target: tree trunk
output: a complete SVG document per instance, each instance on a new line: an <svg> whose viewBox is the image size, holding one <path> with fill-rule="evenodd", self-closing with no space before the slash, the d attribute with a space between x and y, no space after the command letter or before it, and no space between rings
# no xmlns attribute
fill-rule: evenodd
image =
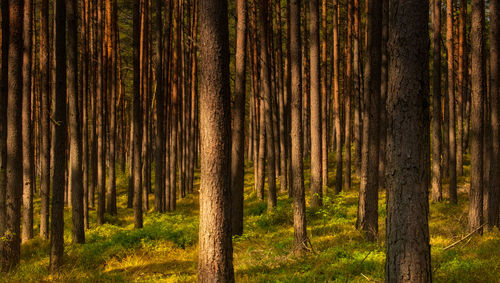
<svg viewBox="0 0 500 283"><path fill-rule="evenodd" d="M33 136L33 129L31 117L31 111L36 107L31 105L32 89L32 39L32 0L24 0L23 45L24 45L23 56L23 67L22 71L23 81L22 89L23 93L22 102L22 138L23 142L22 146L23 156L23 194L22 198L23 202L22 217L22 241L25 242L33 237L33 190L35 183L34 166L33 145L34 141Z"/></svg>
<svg viewBox="0 0 500 283"><path fill-rule="evenodd" d="M22 136L22 103L23 87L22 83L23 49L23 1L9 1L8 6L9 11L8 16L9 29L8 56L8 76L6 117L7 127L6 152L7 150L6 169L5 214L5 226L1 236L0 247L0 267L2 271L7 271L19 264L20 258L20 245L21 239L20 235L21 205L21 193L23 189Z"/></svg>
<svg viewBox="0 0 500 283"><path fill-rule="evenodd" d="M457 105L458 109L457 114L457 149L456 147L457 155L457 173L459 176L463 176L463 166L464 144L464 101L467 95L466 76L467 71L465 68L466 56L466 37L467 29L466 25L467 17L467 5L466 1L460 1L460 9L458 33L459 38L458 41L458 80Z"/></svg>
<svg viewBox="0 0 500 283"><path fill-rule="evenodd" d="M367 54L364 75L365 79L364 94L363 137L362 164L358 210L358 216L357 223L358 227L364 231L368 240L375 241L378 233L378 195L379 149L380 149L379 138L380 102L381 80L381 46L382 24L382 3L377 1L370 1L368 5L367 32Z"/></svg>
<svg viewBox="0 0 500 283"><path fill-rule="evenodd" d="M498 142L500 138L500 122L499 118L500 110L499 100L500 78L499 61L500 57L500 30L499 5L498 0L490 0L490 77L491 75L490 84L491 111L492 145L490 172L490 184L488 194L488 204L486 217L489 229L495 226L500 227L499 213L500 177L499 166L500 168L500 146Z"/></svg>
<svg viewBox="0 0 500 283"><path fill-rule="evenodd" d="M98 40L96 69L97 83L96 81L97 123L96 131L97 137L97 191L98 195L97 214L97 223L100 225L104 223L104 219L106 195L106 164L105 151L106 147L105 138L106 133L105 128L106 111L105 102L105 98L106 90L104 86L105 82L104 79L105 72L103 56L104 58L104 37L102 29L103 27L102 5L104 0L97 0L97 34L96 39Z"/></svg>
<svg viewBox="0 0 500 283"><path fill-rule="evenodd" d="M293 196L294 224L294 248L297 253L303 253L306 249L308 241L306 230L305 199L303 164L303 148L302 115L302 71L301 67L302 61L301 54L300 16L301 0L292 0L289 2L290 8L290 32L289 39L290 43L291 85L291 160L292 180L291 180Z"/></svg>
<svg viewBox="0 0 500 283"><path fill-rule="evenodd" d="M328 21L327 0L322 0L322 28L321 57L321 127L321 145L322 167L322 180L321 184L322 190L322 195L326 196L327 192L328 180L328 98L330 94L328 90L327 81L328 75L327 52L328 30Z"/></svg>
<svg viewBox="0 0 500 283"><path fill-rule="evenodd" d="M448 144L448 166L450 183L449 186L449 193L450 203L455 204L457 203L456 154L455 125L455 96L454 55L453 32L453 28L454 22L453 18L454 14L453 4L453 0L447 0L447 42L446 40L448 73L447 80L448 109L445 109L448 113L449 120L447 121L449 124L448 129L449 133L448 135L449 139Z"/></svg>
<svg viewBox="0 0 500 283"><path fill-rule="evenodd" d="M485 57L485 51L484 28L485 24L484 9L484 0L472 0L472 11L471 44L471 81L472 85L471 94L471 133L470 144L471 166L471 180L468 227L469 231L473 231L479 228L483 222L483 128L484 130L483 121L484 113L483 115L484 94L486 90Z"/></svg>
<svg viewBox="0 0 500 283"><path fill-rule="evenodd" d="M260 115L264 115L264 123L261 130L265 130L266 143L267 168L268 188L269 192L268 197L268 210L273 209L276 205L276 182L275 159L274 134L273 130L272 107L272 100L270 74L271 62L268 50L269 42L268 43L269 34L268 10L269 0L260 0L259 13L259 24L260 42L261 46L260 53L261 62L260 69L261 93L263 97L262 103L264 103L263 111Z"/></svg>
<svg viewBox="0 0 500 283"><path fill-rule="evenodd" d="M227 5L227 1L199 0L199 7L200 24L199 26L200 38L204 39L204 44L200 45L200 134L201 150L200 205L199 245L198 282L234 282L233 257L231 230L231 180L230 109L229 38Z"/></svg>
<svg viewBox="0 0 500 283"><path fill-rule="evenodd" d="M431 198L433 202L441 201L442 197L442 178L441 155L442 150L441 123L441 0L433 0L432 3L432 52L433 56L432 91L432 126L431 130L432 140L432 169L431 192Z"/></svg>
<svg viewBox="0 0 500 283"><path fill-rule="evenodd" d="M41 194L40 209L40 236L45 239L49 239L49 215L50 174L50 155L51 133L49 121L50 121L50 91L49 48L50 50L49 41L49 0L42 0L41 4L40 21L40 69L41 77L40 81L41 103L41 150L40 148L41 159L40 196Z"/></svg>
<svg viewBox="0 0 500 283"><path fill-rule="evenodd" d="M164 200L162 192L164 191L164 172L165 150L164 143L165 141L164 122L163 118L165 114L164 109L163 63L163 40L162 36L163 28L162 10L163 2L162 0L155 0L156 18L156 51L155 49L156 57L156 78L157 82L156 93L156 106L157 124L155 140L157 153L156 152L155 167L155 212L163 212L163 204Z"/></svg>
<svg viewBox="0 0 500 283"><path fill-rule="evenodd" d="M342 160L343 162L342 153L342 142L341 135L342 137L341 114L341 108L339 84L339 59L340 54L339 45L339 5L338 0L333 0L333 46L333 82L334 104L335 134L335 143L336 165L336 187L335 191L338 195L342 190Z"/></svg>
<svg viewBox="0 0 500 283"><path fill-rule="evenodd" d="M246 78L246 24L247 15L246 0L239 0L237 4L236 51L236 72L235 91L232 112L233 123L232 136L231 176L232 215L232 231L233 235L241 235L243 231L244 172L244 134L245 110Z"/></svg>
<svg viewBox="0 0 500 283"><path fill-rule="evenodd" d="M54 166L52 194L51 225L50 244L51 242L50 263L50 268L51 272L56 272L63 265L64 239L64 201L65 179L67 136L66 109L66 95L67 91L66 72L66 1L60 0L56 0L55 38L56 78L56 82L55 89L56 93L55 102L55 113L54 117L57 122L55 126L54 155Z"/></svg>
<svg viewBox="0 0 500 283"><path fill-rule="evenodd" d="M388 175L387 202L387 239L386 282L432 282L432 277L428 221L429 208L428 201L428 137L429 132L428 75L428 51L429 46L428 29L428 1L406 1L396 0L390 2L389 65L389 91L387 103L388 116L387 157Z"/></svg>
<svg viewBox="0 0 500 283"><path fill-rule="evenodd" d="M142 110L141 99L140 68L140 53L141 13L140 9L142 0L135 0L134 3L133 26L133 62L134 66L133 85L133 122L132 129L133 133L132 138L133 161L134 189L133 199L134 213L134 227L137 229L142 228L143 224L142 205L142 159L140 158L141 154L142 140Z"/></svg>
<svg viewBox="0 0 500 283"><path fill-rule="evenodd" d="M309 0L309 25L310 47L309 51L310 61L310 107L311 151L311 175L310 179L311 197L311 207L322 206L322 147L321 145L322 141L321 136L322 132L321 117L320 74L321 76L320 67L319 24L319 9L318 0Z"/></svg>
<svg viewBox="0 0 500 283"><path fill-rule="evenodd" d="M68 23L68 49L67 54L68 60L67 77L69 105L70 159L70 175L72 215L73 224L72 231L72 238L74 243L85 243L84 222L83 199L83 183L82 160L82 140L80 118L79 95L77 78L78 70L78 49L77 38L78 34L77 23L77 14L76 10L78 7L75 0L66 0L66 4Z"/></svg>

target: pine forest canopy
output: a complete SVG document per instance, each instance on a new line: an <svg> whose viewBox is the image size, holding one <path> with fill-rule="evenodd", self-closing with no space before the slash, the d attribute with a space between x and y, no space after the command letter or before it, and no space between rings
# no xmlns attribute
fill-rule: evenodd
<svg viewBox="0 0 500 283"><path fill-rule="evenodd" d="M292 281L481 282L496 282L500 276L500 81L499 58L500 39L499 0L250 0L1 0L0 137L0 281L168 281L231 282Z"/></svg>

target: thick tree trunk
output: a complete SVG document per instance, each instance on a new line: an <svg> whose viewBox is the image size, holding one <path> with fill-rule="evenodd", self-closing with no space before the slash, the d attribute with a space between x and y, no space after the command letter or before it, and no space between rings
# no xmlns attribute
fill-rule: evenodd
<svg viewBox="0 0 500 283"><path fill-rule="evenodd" d="M77 78L78 70L78 49L77 38L78 34L77 23L77 14L76 10L78 7L75 0L66 0L66 4L68 23L68 49L67 54L68 60L67 77L69 105L69 126L70 140L69 144L70 148L70 175L72 218L73 222L72 231L72 238L74 243L85 243L84 222L83 199L83 183L82 160L82 140L80 118L79 95Z"/></svg>
<svg viewBox="0 0 500 283"><path fill-rule="evenodd" d="M200 135L201 149L200 204L199 245L198 282L234 282L234 277L231 226L231 151L230 138L231 132L230 119L230 100L228 22L227 1L199 0L199 7L200 24L199 26L200 38L204 39L204 44L200 45Z"/></svg>
<svg viewBox="0 0 500 283"><path fill-rule="evenodd" d="M7 153L6 166L5 216L5 226L0 237L3 239L0 242L0 267L2 271L8 271L17 265L20 260L20 250L21 236L20 238L21 205L23 174L22 149L22 103L23 87L22 83L23 47L23 1L18 0L16 1L9 1L8 7L9 11L8 15L9 31L8 56L8 75L6 121L7 121L7 130L6 149Z"/></svg>
<svg viewBox="0 0 500 283"><path fill-rule="evenodd" d="M24 45L23 56L23 67L22 71L23 81L22 89L23 93L22 108L22 138L23 142L22 146L23 154L23 193L22 200L23 204L22 215L22 241L25 242L33 237L33 189L35 184L33 146L34 141L33 136L33 127L31 118L32 110L36 107L31 105L32 87L32 25L33 18L32 15L32 0L24 0L23 45Z"/></svg>
<svg viewBox="0 0 500 283"><path fill-rule="evenodd" d="M428 32L428 1L408 1L395 0L390 2L389 65L389 91L387 103L388 116L387 157L388 175L387 202L387 241L386 282L432 282L432 277L428 221L429 208L428 199L428 141L429 127L428 50L429 43Z"/></svg>
<svg viewBox="0 0 500 283"><path fill-rule="evenodd" d="M321 145L322 141L321 136L322 132L321 121L321 107L320 84L320 62L319 29L319 9L318 0L309 0L309 25L310 47L309 51L310 61L310 108L311 150L311 178L310 182L311 196L311 206L322 206L322 147Z"/></svg>
<svg viewBox="0 0 500 283"><path fill-rule="evenodd" d="M484 0L472 0L471 54L471 81L472 85L471 94L471 133L470 144L471 166L471 180L468 227L469 231L473 231L479 228L483 222L483 136L484 130L483 119L484 115L483 111L484 97L486 89L485 54L485 43L484 34L485 30L484 4Z"/></svg>
<svg viewBox="0 0 500 283"><path fill-rule="evenodd" d="M303 152L302 103L302 71L301 67L302 61L301 54L300 16L301 0L292 0L289 2L290 8L290 32L289 39L290 43L291 85L291 158L292 181L291 179L293 197L294 221L294 248L297 253L301 253L305 251L309 240L306 231L306 226L305 203Z"/></svg>
<svg viewBox="0 0 500 283"><path fill-rule="evenodd" d="M60 0L56 0L55 38L56 78L56 82L55 89L56 93L55 102L55 113L54 118L57 123L55 126L54 155L54 166L52 194L51 225L50 244L51 242L50 263L50 271L55 272L63 265L64 239L64 192L66 183L65 180L65 171L67 160L67 133L66 110L66 92L67 94L66 70L66 1Z"/></svg>
<svg viewBox="0 0 500 283"><path fill-rule="evenodd" d="M432 0L432 58L433 62L432 85L432 126L431 130L432 148L432 162L431 197L432 201L436 202L442 200L442 178L441 155L442 150L441 123L441 0Z"/></svg>
<svg viewBox="0 0 500 283"><path fill-rule="evenodd" d="M232 114L233 123L232 136L231 174L232 215L232 231L233 235L241 235L243 232L243 205L244 197L243 193L244 189L244 137L245 131L244 127L245 117L246 72L246 36L247 15L246 0L240 0L237 2L236 53L236 75L234 99L233 103Z"/></svg>

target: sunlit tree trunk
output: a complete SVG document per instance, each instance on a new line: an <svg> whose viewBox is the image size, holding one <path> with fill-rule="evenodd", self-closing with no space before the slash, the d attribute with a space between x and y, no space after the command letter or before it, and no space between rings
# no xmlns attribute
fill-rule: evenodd
<svg viewBox="0 0 500 283"><path fill-rule="evenodd" d="M447 31L446 35L447 61L447 85L448 107L445 111L448 111L448 132L448 165L447 167L449 171L449 196L451 204L456 204L457 202L456 158L456 154L455 109L455 89L454 46L453 40L454 18L453 20L454 15L453 0L447 0Z"/></svg>
<svg viewBox="0 0 500 283"><path fill-rule="evenodd" d="M200 37L205 41L200 47L200 133L201 151L200 206L198 282L234 282L233 257L231 226L231 153L230 136L231 132L230 117L229 40L227 2L222 0L199 0L200 23L199 27Z"/></svg>
<svg viewBox="0 0 500 283"><path fill-rule="evenodd" d="M341 108L339 84L339 59L340 54L339 47L339 5L338 0L333 0L333 60L333 88L334 100L333 113L335 121L335 144L336 166L336 171L335 192L339 194L342 190L342 168L343 164L342 151L342 142L341 135L342 137L341 114Z"/></svg>
<svg viewBox="0 0 500 283"><path fill-rule="evenodd" d="M134 0L133 27L133 65L134 69L133 82L133 110L132 141L133 158L134 192L133 196L134 216L134 227L137 229L143 227L142 202L142 161L141 157L142 145L142 115L140 71L140 53L141 15L141 4L142 0Z"/></svg>

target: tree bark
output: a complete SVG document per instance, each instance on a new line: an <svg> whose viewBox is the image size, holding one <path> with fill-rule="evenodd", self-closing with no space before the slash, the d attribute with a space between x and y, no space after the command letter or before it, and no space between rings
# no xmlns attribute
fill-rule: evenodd
<svg viewBox="0 0 500 283"><path fill-rule="evenodd" d="M486 90L485 53L485 43L484 34L485 30L484 4L484 0L472 0L472 11L471 44L471 104L471 131L470 145L471 165L471 180L468 225L469 231L473 231L481 227L483 220L483 131L484 127L483 123L484 115L483 110L484 98L484 94Z"/></svg>
<svg viewBox="0 0 500 283"><path fill-rule="evenodd" d="M247 15L246 0L239 0L237 3L236 50L236 73L235 90L232 111L233 126L232 133L231 177L232 213L231 211L232 221L232 231L233 235L241 235L243 231L244 172L244 139L245 105L246 83L246 33Z"/></svg>
<svg viewBox="0 0 500 283"><path fill-rule="evenodd" d="M18 0L16 1L9 1L8 6L9 11L8 16L9 31L8 52L8 75L6 121L7 127L6 152L7 150L6 169L5 212L5 226L1 235L2 239L0 242L0 267L2 271L7 271L19 264L20 258L20 247L21 239L20 235L21 205L23 175L22 150L22 105L23 87L22 83L23 47L23 1Z"/></svg>
<svg viewBox="0 0 500 283"><path fill-rule="evenodd" d="M133 156L134 193L133 195L134 217L134 227L137 229L142 228L143 224L142 205L142 161L141 157L142 147L142 116L140 70L140 55L141 13L140 9L142 0L135 0L134 3L133 26L133 44L134 48L133 53L134 74L133 81L133 123L132 128L133 134L132 138Z"/></svg>
<svg viewBox="0 0 500 283"><path fill-rule="evenodd" d="M64 241L64 192L66 183L65 179L67 136L66 107L67 84L66 65L66 1L60 0L56 0L55 38L56 78L56 82L55 89L56 93L55 102L55 121L58 123L55 125L54 156L54 166L52 194L52 205L51 232L50 241L51 245L50 260L50 269L52 273L60 269L63 263Z"/></svg>
<svg viewBox="0 0 500 283"><path fill-rule="evenodd" d="M390 2L389 65L389 91L387 103L388 116L387 157L388 175L387 202L387 232L386 239L387 249L386 272L386 282L432 282L432 276L428 221L429 208L428 201L428 146L429 120L428 57L429 53L428 20L428 2L416 0L410 1L395 0Z"/></svg>
<svg viewBox="0 0 500 283"><path fill-rule="evenodd" d="M275 148L273 127L272 110L271 77L270 76L271 62L268 50L269 42L268 40L269 34L268 10L269 0L260 0L259 13L259 21L260 45L261 43L260 54L261 61L260 70L261 93L263 97L264 109L263 113L260 114L264 116L264 122L262 130L265 130L266 144L267 167L268 189L268 210L276 208L276 186L275 155Z"/></svg>
<svg viewBox="0 0 500 283"><path fill-rule="evenodd" d="M432 168L431 191L431 198L434 203L442 200L442 177L441 156L442 148L441 125L441 0L432 0L432 52L433 60L432 87L432 126L431 130L432 140Z"/></svg>
<svg viewBox="0 0 500 283"><path fill-rule="evenodd" d="M342 153L342 142L341 135L342 137L341 114L341 107L339 85L339 58L340 54L339 47L339 30L338 32L339 24L339 5L338 0L333 0L333 46L333 82L334 104L335 134L335 143L336 165L336 186L335 191L338 195L342 190L342 160L343 162Z"/></svg>
<svg viewBox="0 0 500 283"><path fill-rule="evenodd" d="M32 112L35 107L31 105L32 89L32 32L33 34L32 25L33 18L32 15L32 0L24 0L23 42L24 47L23 54L23 67L22 71L23 77L23 83L22 88L23 92L22 103L22 138L23 142L22 146L23 156L23 194L22 199L23 205L22 214L22 243L33 238L33 190L35 184L33 146L34 141L33 136L33 127L31 118Z"/></svg>
<svg viewBox="0 0 500 283"><path fill-rule="evenodd" d="M380 99L381 83L381 46L382 24L382 3L379 1L369 1L368 6L367 31L367 54L364 73L365 80L364 91L364 99L363 136L362 165L362 173L360 185L357 226L364 231L368 240L373 242L376 238L378 233L378 203L379 149L380 149L379 140Z"/></svg>
<svg viewBox="0 0 500 283"><path fill-rule="evenodd" d="M449 186L449 193L450 203L455 204L457 203L457 191L456 156L455 108L455 88L454 49L453 36L454 22L453 15L454 17L453 0L447 0L447 42L446 40L448 74L447 81L448 109L445 109L448 113L449 120L447 121L449 124L448 129L449 133L448 135L449 139L448 144L448 172L450 181Z"/></svg>
<svg viewBox="0 0 500 283"><path fill-rule="evenodd" d="M308 241L306 230L305 199L303 164L303 148L302 115L302 71L301 67L302 61L301 54L300 16L301 0L292 0L289 2L290 8L290 32L289 39L290 43L291 85L291 161L292 179L291 181L293 194L294 226L294 248L297 253L303 253L306 249Z"/></svg>
<svg viewBox="0 0 500 283"><path fill-rule="evenodd" d="M322 132L321 115L320 77L320 62L319 29L319 7L318 0L309 0L309 25L310 47L309 51L310 61L310 108L311 150L311 178L310 182L311 190L311 207L322 206L322 140L321 136Z"/></svg>
<svg viewBox="0 0 500 283"><path fill-rule="evenodd" d="M490 184L488 194L487 213L486 217L489 229L495 226L500 227L499 211L500 179L500 146L498 142L500 138L500 117L499 119L500 109L499 94L500 88L500 72L499 68L500 54L500 25L499 10L500 8L498 0L490 0L490 76L491 118L492 137L493 141L492 146L490 170Z"/></svg>
<svg viewBox="0 0 500 283"><path fill-rule="evenodd" d="M200 45L200 133L201 151L200 202L199 247L198 276L198 282L233 282L234 278L231 227L231 152L230 137L231 133L230 120L230 100L229 47L227 1L199 0L199 14L200 20L199 31L204 43Z"/></svg>
<svg viewBox="0 0 500 283"><path fill-rule="evenodd" d="M163 203L165 200L162 193L164 190L164 173L165 149L164 144L165 140L164 123L164 106L163 65L163 48L164 48L162 35L163 29L163 21L162 16L163 0L155 0L156 18L156 43L155 48L156 58L156 78L157 82L156 91L156 106L157 124L155 141L157 150L155 162L155 212L163 212Z"/></svg>
<svg viewBox="0 0 500 283"><path fill-rule="evenodd" d="M75 0L67 0L66 2L68 29L68 46L67 55L68 59L67 76L69 108L69 124L70 140L69 144L70 160L70 177L72 213L73 226L72 227L72 238L74 243L85 243L84 224L83 197L83 183L82 160L82 141L80 117L79 95L77 78L78 68L78 46L77 37L78 35L76 5Z"/></svg>

